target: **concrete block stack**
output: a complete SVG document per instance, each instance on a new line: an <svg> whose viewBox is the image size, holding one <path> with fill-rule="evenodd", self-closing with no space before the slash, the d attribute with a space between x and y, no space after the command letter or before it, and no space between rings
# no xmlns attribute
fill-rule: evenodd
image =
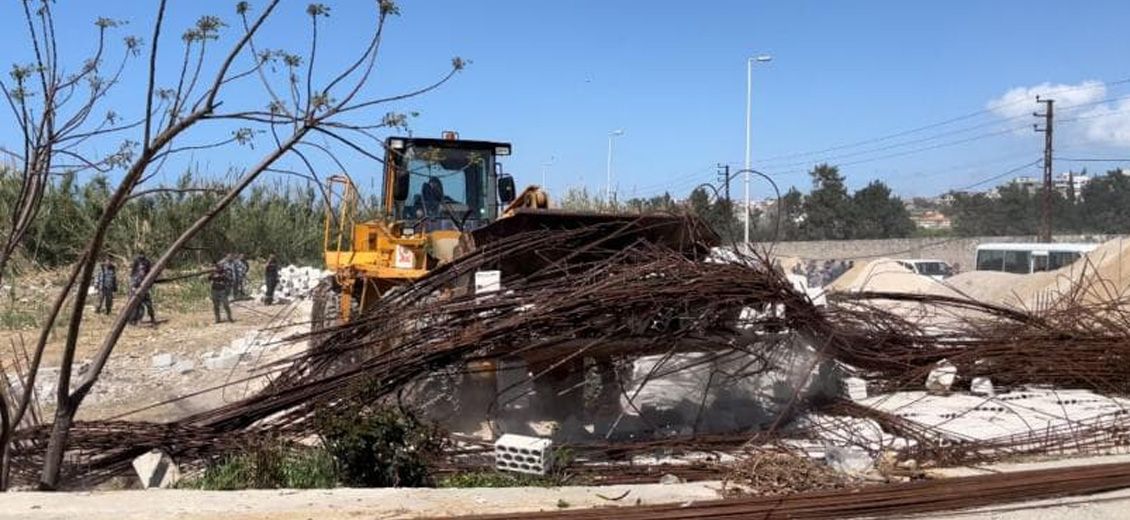
<svg viewBox="0 0 1130 520"><path fill-rule="evenodd" d="M502 471L506 471L539 475L544 475L551 470L553 459L553 442L548 439L512 434L504 434L495 441L495 450L496 468Z"/></svg>
<svg viewBox="0 0 1130 520"><path fill-rule="evenodd" d="M334 273L314 267L289 265L279 270L279 283L275 293L276 300L281 299L291 300L307 298L323 279ZM260 286L258 292L254 295L256 299L262 299L266 293L266 284Z"/></svg>

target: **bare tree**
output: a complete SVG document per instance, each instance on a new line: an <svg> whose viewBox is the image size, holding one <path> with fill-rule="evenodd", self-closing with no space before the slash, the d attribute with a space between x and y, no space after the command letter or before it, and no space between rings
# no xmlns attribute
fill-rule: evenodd
<svg viewBox="0 0 1130 520"><path fill-rule="evenodd" d="M391 0L376 0L373 29L355 58L335 74L323 75L316 70L321 20L330 15L330 6L318 3L305 6L310 32L302 51L260 48L255 42L280 10L280 0L271 0L257 12L245 1L234 6L240 24L233 40L214 60L207 59L213 47L219 47L227 24L218 16L202 16L182 34L176 60L164 57L167 0L159 1L147 53L145 77L145 110L138 122L123 129L137 134L134 140L125 140L114 160L125 170L46 320L33 353L33 365L39 365L52 328L66 306L70 306L55 399L55 413L40 481L41 489L55 489L59 482L70 429L80 405L99 379L129 319L148 290L177 253L263 173L274 170L280 161L292 160L317 179L317 156L339 163L335 155L343 150L380 160L367 149L382 142L376 134L383 129L405 127L409 116L397 113L373 114L381 105L421 95L444 84L465 66L463 61L455 57L439 79L412 92L386 97L370 97L367 87L375 69L386 21L399 10ZM158 256L151 269L119 312L99 345L90 367L76 383L71 380L88 288L109 229L120 211L169 160L185 153L228 146L250 146L255 143L253 159L240 166L242 173L220 198L194 221ZM39 0L40 8L25 12L30 24L45 27L38 32L55 48L54 27L47 0ZM235 95L233 85L257 85L261 95ZM175 83L161 86L159 78L170 77L161 64L175 63ZM16 426L27 405L22 401L8 422ZM76 152L72 154L78 164L100 164ZM25 388L33 388L36 370L30 369ZM228 132L228 138L214 139L216 127ZM309 139L315 134L324 137L322 144ZM47 151L52 158L60 157L58 150ZM269 146L259 144L265 136Z"/></svg>
<svg viewBox="0 0 1130 520"><path fill-rule="evenodd" d="M51 3L23 0L21 5L33 57L30 63L12 65L8 81L0 80L0 88L22 138L17 150L1 148L8 157L20 165L18 194L10 210L8 226L0 242L0 280L10 260L39 214L44 194L53 176L68 172L76 173L88 170L107 171L123 158L122 150L99 158L89 153L82 155L77 150L86 142L136 128L140 122L126 123L113 111L99 111L107 94L120 80L130 58L136 56L141 42L134 37L125 37L123 53L107 67L110 31L121 23L107 18L96 19L97 34L93 52L83 60L77 72L69 73L60 62ZM31 387L23 383L21 395L0 402L5 418L0 435L0 452L4 457L0 471L0 490L6 486L9 440L13 429L18 426L27 410L32 394ZM30 368L29 379L34 381L37 363ZM8 410L12 400L18 400L14 410Z"/></svg>

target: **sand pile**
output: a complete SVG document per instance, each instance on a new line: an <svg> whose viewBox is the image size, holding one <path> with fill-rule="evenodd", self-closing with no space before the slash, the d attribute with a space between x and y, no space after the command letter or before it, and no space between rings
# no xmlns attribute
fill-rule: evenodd
<svg viewBox="0 0 1130 520"><path fill-rule="evenodd" d="M860 262L824 288L829 291L845 292L860 291L891 292L918 294L932 294L948 296L960 296L957 292L940 282L928 277L920 275L892 259L884 258L866 262Z"/></svg>
<svg viewBox="0 0 1130 520"><path fill-rule="evenodd" d="M946 279L945 284L960 293L972 299L992 303L1004 303L1015 296L1016 286L1030 276L1039 276L1043 274L1033 275L1022 275L992 271L968 271Z"/></svg>
<svg viewBox="0 0 1130 520"><path fill-rule="evenodd" d="M948 285L974 299L1026 309L1036 309L1064 296L1080 285L1086 289L1077 296L1082 302L1095 303L1119 299L1130 295L1130 239L1116 239L1105 243L1072 264L1057 270L1023 275L985 271L974 271L960 274L945 281Z"/></svg>
<svg viewBox="0 0 1130 520"><path fill-rule="evenodd" d="M1032 307L1040 297L1046 300L1050 296L1066 294L1081 284L1085 289L1079 296L1082 302L1096 303L1122 299L1128 295L1130 287L1130 240L1120 238L1103 243L1097 248L1069 266L1050 273L1040 273L1048 279L1042 280L1036 277L1022 286L1027 304Z"/></svg>

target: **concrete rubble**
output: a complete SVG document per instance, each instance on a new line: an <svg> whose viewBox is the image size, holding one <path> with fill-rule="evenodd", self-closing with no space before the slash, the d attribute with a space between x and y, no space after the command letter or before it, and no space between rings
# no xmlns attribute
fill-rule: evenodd
<svg viewBox="0 0 1130 520"><path fill-rule="evenodd" d="M1016 358L994 359L990 355L1023 357L1027 344L1002 333L1003 340L969 324L1010 322L1022 334L1029 323L1009 309L987 309L983 322L935 322L924 309L933 301L903 301L881 294L900 305L857 305L842 294L869 292L874 279L885 279L882 289L894 292L905 279L908 294L954 298L954 291L927 289L937 284L888 261L862 265L847 274L840 297L809 287L805 279L768 266L713 271L681 258L620 273L613 268L571 286L544 279L525 287L499 275L475 276L478 298L450 299L447 295L396 293L387 315L366 316L332 331L328 348L289 358L296 363L272 383L271 392L222 410L223 416L207 417L218 428L243 423L304 425L310 410L360 397L346 381L385 384L388 367L416 371L402 380L435 385L428 403L439 407L461 394L461 380L441 378L465 372L470 362L491 368L497 405L490 413L530 412L539 396L556 406L571 391L585 407L596 401L614 411L609 419L561 405L569 416L546 418L516 413L517 419L490 417L487 429L456 431L495 442L493 467L536 474L549 473L549 437L581 450L585 470L615 475L625 461L646 469L647 482L678 483L706 465L712 470L778 448L846 479L915 478L946 456L990 459L1006 453L1067 454L1107 430L1114 443L1126 430L1129 399L1105 391L1039 381L1017 383ZM194 358L163 352L150 358L151 368L184 375L196 371L248 368L283 346L281 339L307 330L299 327L249 333ZM317 269L289 266L281 271L279 298L306 298L328 273ZM153 451L132 462L146 487L167 486L177 470L168 454ZM543 348L544 358L523 358L512 353L512 342ZM395 382L372 399L400 399L407 384ZM715 250L710 260L713 269L735 260ZM561 351L576 352L591 347L575 364L562 359ZM218 430L215 439L233 440L242 430ZM518 437L511 429L515 424L542 437ZM336 363L350 363L359 370L340 375ZM395 348L380 350L395 333ZM604 284L623 274L622 285ZM197 422L184 435L199 435ZM450 417L466 411L443 408ZM975 350L989 344L999 350Z"/></svg>
<svg viewBox="0 0 1130 520"><path fill-rule="evenodd" d="M233 340L226 346L218 350L208 351L200 355L200 359L206 368L213 370L221 370L230 369L245 361L253 361L283 346L287 346L285 338L305 331L302 327L295 326L271 331L253 331Z"/></svg>
<svg viewBox="0 0 1130 520"><path fill-rule="evenodd" d="M171 457L159 450L153 450L134 459L132 465L144 489L158 488L162 489L174 487L181 477L179 469Z"/></svg>
<svg viewBox="0 0 1130 520"><path fill-rule="evenodd" d="M276 300L295 300L307 298L316 287L326 278L333 276L333 272L314 267L304 266L287 265L279 270L279 283L276 288L275 295ZM261 285L253 295L254 300L262 300L266 295L266 285Z"/></svg>
<svg viewBox="0 0 1130 520"><path fill-rule="evenodd" d="M156 369L166 369L172 367L176 362L172 354L166 353L162 353L153 356L151 362L152 367Z"/></svg>

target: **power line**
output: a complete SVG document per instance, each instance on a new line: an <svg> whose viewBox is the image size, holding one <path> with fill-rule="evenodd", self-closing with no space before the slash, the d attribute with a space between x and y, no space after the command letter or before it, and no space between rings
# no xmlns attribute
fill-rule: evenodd
<svg viewBox="0 0 1130 520"><path fill-rule="evenodd" d="M1126 110L1121 110L1088 115L1075 117L1067 119L1061 119L1059 123L1072 122L1107 117L1125 114L1130 114L1130 109Z"/></svg>
<svg viewBox="0 0 1130 520"><path fill-rule="evenodd" d="M809 164L814 160L824 162L834 162L844 158L853 157L900 148L906 146L928 142L947 137L964 133L978 129L1027 118L1029 114L1022 114L995 120L989 121L924 137L892 144L877 148L862 150L826 157L785 164L774 164L771 160L763 161L762 164L777 168L789 168ZM1058 107L1061 113L1066 109L1075 109L1123 100L1130 99L1129 95L1128 96L1110 97L1095 101ZM1089 115L1066 119L1059 119L1060 123L1105 117L1122 113L1130 113L1130 110ZM1016 130L1028 129L1026 125Z"/></svg>
<svg viewBox="0 0 1130 520"><path fill-rule="evenodd" d="M762 163L785 159L823 154L829 152L845 149L886 141L970 119L1008 107L1028 102L1028 100L1018 100L1011 102L997 105L933 123L902 131L854 142L834 146L818 150L799 152L768 157L764 159ZM1059 94L1083 90L1091 90L1099 88L1105 88L1130 83L1130 77L1110 82L1101 82L1097 84L1050 90L1039 94L1046 95ZM1085 106L1089 103L1082 103L1071 107Z"/></svg>
<svg viewBox="0 0 1130 520"><path fill-rule="evenodd" d="M950 131L909 141L887 145L882 147L846 153L839 155L818 158L784 164L768 165L777 168L789 168L811 164L815 161L820 162L837 162L841 159L866 155L900 148L912 145L925 143L982 128L996 125L1000 123L1029 117L1026 114L1022 116L1014 116L1001 121L992 121L969 127ZM981 135L977 138L990 137L1027 129L1027 125Z"/></svg>
<svg viewBox="0 0 1130 520"><path fill-rule="evenodd" d="M1071 162L1130 162L1130 158L1072 158L1058 157L1058 156L1054 159L1058 161Z"/></svg>
<svg viewBox="0 0 1130 520"><path fill-rule="evenodd" d="M1008 176L1029 167L1034 166L1040 163L1043 159L1038 159L1033 161L1006 171L981 180L969 185L953 189L952 191L965 191Z"/></svg>
<svg viewBox="0 0 1130 520"><path fill-rule="evenodd" d="M833 161L832 164L838 167L849 166L868 163L898 157L965 144L986 139L1016 133L1018 130L1030 128L1026 126L1007 129L989 133L981 134L967 138L909 150L868 158L853 161L843 162L839 162ZM801 172L805 170L787 170L776 173L775 175L786 175ZM799 165L808 163L799 163Z"/></svg>
<svg viewBox="0 0 1130 520"><path fill-rule="evenodd" d="M902 146L898 144L879 149L840 156L817 159L816 162L827 162L840 167L862 164L944 148L1004 135L1029 128L1028 126L1022 126L979 135L967 138L875 157L866 158L854 161L843 162L836 160L851 155L862 155L888 149L898 148ZM1068 123L1081 120L1101 118L1130 113L1130 110L1125 110L1058 120L1057 123ZM805 161L783 165L777 165L776 168L787 168L807 165L813 162ZM786 175L803 172L805 170L786 169L774 175ZM1026 114L1024 115L1011 117L1006 120L1031 117ZM934 138L924 138L919 141L930 141ZM949 133L961 133L960 129ZM938 134L942 136L946 134Z"/></svg>

